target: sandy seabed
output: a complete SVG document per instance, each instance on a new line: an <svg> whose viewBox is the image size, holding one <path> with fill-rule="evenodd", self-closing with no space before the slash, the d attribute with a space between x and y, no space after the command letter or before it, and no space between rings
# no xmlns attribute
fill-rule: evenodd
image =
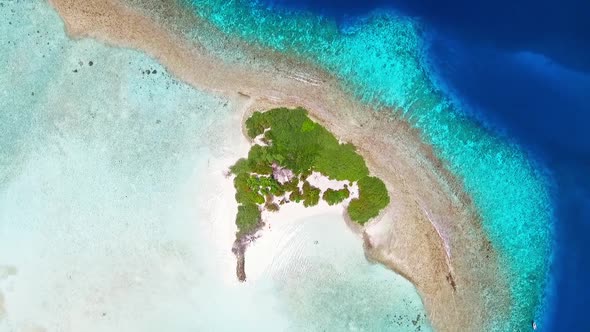
<svg viewBox="0 0 590 332"><path fill-rule="evenodd" d="M243 103L243 118L252 112L279 106L302 106L309 110L311 116L334 133L339 139L355 144L367 162L371 173L383 179L390 193L392 203L380 216L364 227L358 229L358 246L364 245L367 257L392 269L413 283L421 296L433 327L439 331L478 330L492 319L509 315L510 301L506 282L499 277L497 256L482 230L478 216L468 196L463 192L461 181L448 172L442 162L435 157L430 147L423 143L418 132L401 120L372 112L370 108L347 95L331 75L298 60L231 41L250 56L241 63L227 64L208 52L207 48L185 34L186 30L210 32L213 28L171 3L152 6L147 2L52 0L52 4L64 20L67 32L73 38L92 38L111 45L136 49L153 56L175 77L197 88L212 92ZM249 249L249 261L258 256L256 246L269 248L274 239L269 231L267 239ZM261 274L267 263L245 268L254 276ZM251 66L254 56L259 62L274 65ZM235 235L228 226L229 239ZM265 262L261 256L254 261ZM230 182L227 190L233 190ZM233 263L227 267L233 270Z"/></svg>

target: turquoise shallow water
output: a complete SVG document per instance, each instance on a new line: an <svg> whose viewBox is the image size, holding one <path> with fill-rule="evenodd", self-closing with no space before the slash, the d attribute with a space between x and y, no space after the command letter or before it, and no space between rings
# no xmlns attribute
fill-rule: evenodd
<svg viewBox="0 0 590 332"><path fill-rule="evenodd" d="M369 264L364 257L361 240L349 231L339 215L319 215L302 220L286 231L281 251L267 253L273 262L259 278L240 285L235 278L235 259L231 251L235 230L234 221L236 210L232 183L222 173L249 148L241 132L240 102L199 91L175 80L153 59L139 52L109 47L91 40L71 40L66 37L62 22L46 3L35 0L5 3L0 8L0 44L4 45L0 54L0 146L0 332L33 331L43 328L49 331L295 331L347 330L366 331L394 329L398 331L429 331L422 303L412 284L379 265Z"/></svg>
<svg viewBox="0 0 590 332"><path fill-rule="evenodd" d="M420 24L392 13L375 12L341 29L332 21L308 13L275 9L271 10L255 2L206 0L191 2L197 13L224 32L248 41L309 60L335 74L353 94L379 108L391 106L421 131L424 139L435 147L436 152L464 182L466 190L472 197L483 219L483 225L495 248L499 251L512 292L514 303L510 321L496 321L491 328L498 330L528 330L532 319L543 320L544 293L549 265L552 240L552 210L548 187L549 179L519 147L490 133L465 116L430 78Z"/></svg>

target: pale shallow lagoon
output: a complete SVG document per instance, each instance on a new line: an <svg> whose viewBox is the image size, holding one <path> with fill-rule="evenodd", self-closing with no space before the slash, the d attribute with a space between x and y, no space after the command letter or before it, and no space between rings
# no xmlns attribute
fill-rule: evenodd
<svg viewBox="0 0 590 332"><path fill-rule="evenodd" d="M72 41L66 37L61 20L45 1L6 2L0 9L0 66L5 69L0 73L0 296L0 331L179 331L384 330L409 331L429 329L423 317L416 326L411 321L425 312L413 286L389 270L365 261L361 240L348 229L339 214L313 214L289 221L260 245L270 249L265 253L249 252L248 260L259 255L263 262L270 262L258 276L241 285L235 278L235 260L231 251L236 210L231 181L223 176L224 170L247 151L248 144L240 131L242 100L204 93L172 79L156 61L136 51L108 47L91 40Z"/></svg>

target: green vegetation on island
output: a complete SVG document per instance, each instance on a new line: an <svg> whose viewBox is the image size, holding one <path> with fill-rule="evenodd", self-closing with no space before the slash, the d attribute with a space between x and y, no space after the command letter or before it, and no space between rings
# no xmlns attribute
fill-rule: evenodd
<svg viewBox="0 0 590 332"><path fill-rule="evenodd" d="M240 204L238 207L238 211L236 219L236 223L240 232L245 234L253 231L257 228L260 221L260 212L259 208L256 204L250 203Z"/></svg>
<svg viewBox="0 0 590 332"><path fill-rule="evenodd" d="M306 207L314 206L318 204L320 199L321 191L320 189L313 186L308 183L310 182L305 181L302 188L303 190L303 205Z"/></svg>
<svg viewBox="0 0 590 332"><path fill-rule="evenodd" d="M365 223L370 219L377 216L380 210L384 208L389 204L390 200L387 194L387 190L383 182L379 178L367 176L358 181L359 193L359 197L352 200L351 201L348 207L348 212L351 219L361 224Z"/></svg>
<svg viewBox="0 0 590 332"><path fill-rule="evenodd" d="M252 171L263 174L270 174L272 162L276 162L280 165L291 170L297 175L309 171L317 171L332 179L357 181L368 174L368 170L362 157L355 151L355 147L351 144L340 144L336 138L322 126L314 122L307 116L307 112L301 108L292 110L281 108L261 113L256 111L246 122L247 132L251 139L263 134L270 146L256 145L252 147L248 157Z"/></svg>
<svg viewBox="0 0 590 332"><path fill-rule="evenodd" d="M325 191L322 198L330 205L334 205L340 203L350 196L350 191L347 189L349 188L345 188L340 190L328 189Z"/></svg>
<svg viewBox="0 0 590 332"><path fill-rule="evenodd" d="M359 197L352 200L348 207L348 213L353 221L363 224L377 215L389 202L388 192L383 182L379 178L369 176L369 171L363 159L352 144L341 144L329 131L309 118L306 110L300 108L294 109L281 108L263 112L255 112L246 122L247 135L252 139L259 138L263 144L253 145L248 154L248 158L238 160L229 170L235 175L234 184L237 191L235 200L239 203L236 222L240 234L249 234L261 226L261 209L276 211L280 208L274 198L282 198L281 205L285 201L303 202L306 207L317 205L321 198L331 205L339 204L351 196L348 186L341 190L328 189L322 194L321 190L313 186L307 181L307 177L314 171L334 180L346 180L351 183L356 182L359 188Z"/></svg>

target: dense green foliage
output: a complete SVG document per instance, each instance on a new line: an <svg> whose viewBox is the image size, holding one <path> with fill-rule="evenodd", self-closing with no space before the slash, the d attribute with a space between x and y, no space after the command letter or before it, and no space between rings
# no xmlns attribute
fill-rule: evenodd
<svg viewBox="0 0 590 332"><path fill-rule="evenodd" d="M351 201L348 207L348 212L351 219L361 224L365 223L370 219L377 216L380 210L386 207L390 201L389 195L384 183L379 178L367 176L358 181L359 191L359 197Z"/></svg>
<svg viewBox="0 0 590 332"><path fill-rule="evenodd" d="M262 134L271 142L271 146L255 146L249 155L250 165L258 165L274 161L298 174L308 171L317 171L333 179L356 181L363 177L368 175L368 170L362 157L356 153L355 148L352 144L342 144L329 132L325 128L309 119L305 110L300 108L292 110L281 108L262 113L256 112L246 121L248 135L252 138Z"/></svg>
<svg viewBox="0 0 590 332"><path fill-rule="evenodd" d="M258 192L257 188L251 186L252 180L252 176L247 173L239 173L234 180L234 185L237 191L235 197L237 202L243 204L263 204L265 200L263 195Z"/></svg>
<svg viewBox="0 0 590 332"><path fill-rule="evenodd" d="M306 207L314 206L318 204L319 202L321 191L320 189L310 185L309 182L305 181L302 187L303 191L303 205Z"/></svg>
<svg viewBox="0 0 590 332"><path fill-rule="evenodd" d="M311 120L304 109L292 109L280 108L261 113L256 111L246 122L247 134L252 139L261 135L263 140L267 145L253 145L246 159L240 159L229 170L236 175L234 184L237 191L236 200L239 204L237 222L240 232L251 232L260 223L260 211L258 207L262 206L269 211L279 211L279 205L273 202L273 198L282 196L289 192L289 201L302 202L305 207L317 205L321 197L331 205L338 204L350 196L349 189L334 190L329 189L322 195L321 190L311 185L305 180L314 170L334 180L358 181L360 197L352 201L348 209L351 218L362 224L379 213L390 201L384 183L376 178L370 177L367 166L352 144L342 144L325 128ZM282 185L272 177L274 164L294 171L295 177ZM299 188L299 181L304 181L301 191Z"/></svg>
<svg viewBox="0 0 590 332"><path fill-rule="evenodd" d="M285 191L290 192L297 190L298 191L299 178L297 177L295 177L288 182L282 185Z"/></svg>
<svg viewBox="0 0 590 332"><path fill-rule="evenodd" d="M290 194L289 199L291 201L293 201L297 203L301 202L304 199L303 195L299 189L296 189Z"/></svg>
<svg viewBox="0 0 590 332"><path fill-rule="evenodd" d="M320 157L316 159L314 170L326 175L333 179L342 180L356 181L365 176L368 176L368 169L362 157L356 153L356 148L351 144L343 144L335 147L326 147L321 153Z"/></svg>
<svg viewBox="0 0 590 332"><path fill-rule="evenodd" d="M248 163L249 171L260 174L272 174L272 169L271 165L273 160L273 156L271 156L267 148L262 146L256 145L250 149L248 156Z"/></svg>
<svg viewBox="0 0 590 332"><path fill-rule="evenodd" d="M250 203L238 206L238 211L236 219L236 223L238 227L240 233L249 233L253 231L260 225L261 215L260 211L257 205Z"/></svg>
<svg viewBox="0 0 590 332"><path fill-rule="evenodd" d="M235 174L246 173L250 173L251 169L249 165L249 160L244 158L241 158L232 166L230 168L231 173Z"/></svg>
<svg viewBox="0 0 590 332"><path fill-rule="evenodd" d="M322 198L330 205L334 205L340 203L350 196L350 191L346 188L342 188L344 189L337 190L331 189L327 189L324 193Z"/></svg>

